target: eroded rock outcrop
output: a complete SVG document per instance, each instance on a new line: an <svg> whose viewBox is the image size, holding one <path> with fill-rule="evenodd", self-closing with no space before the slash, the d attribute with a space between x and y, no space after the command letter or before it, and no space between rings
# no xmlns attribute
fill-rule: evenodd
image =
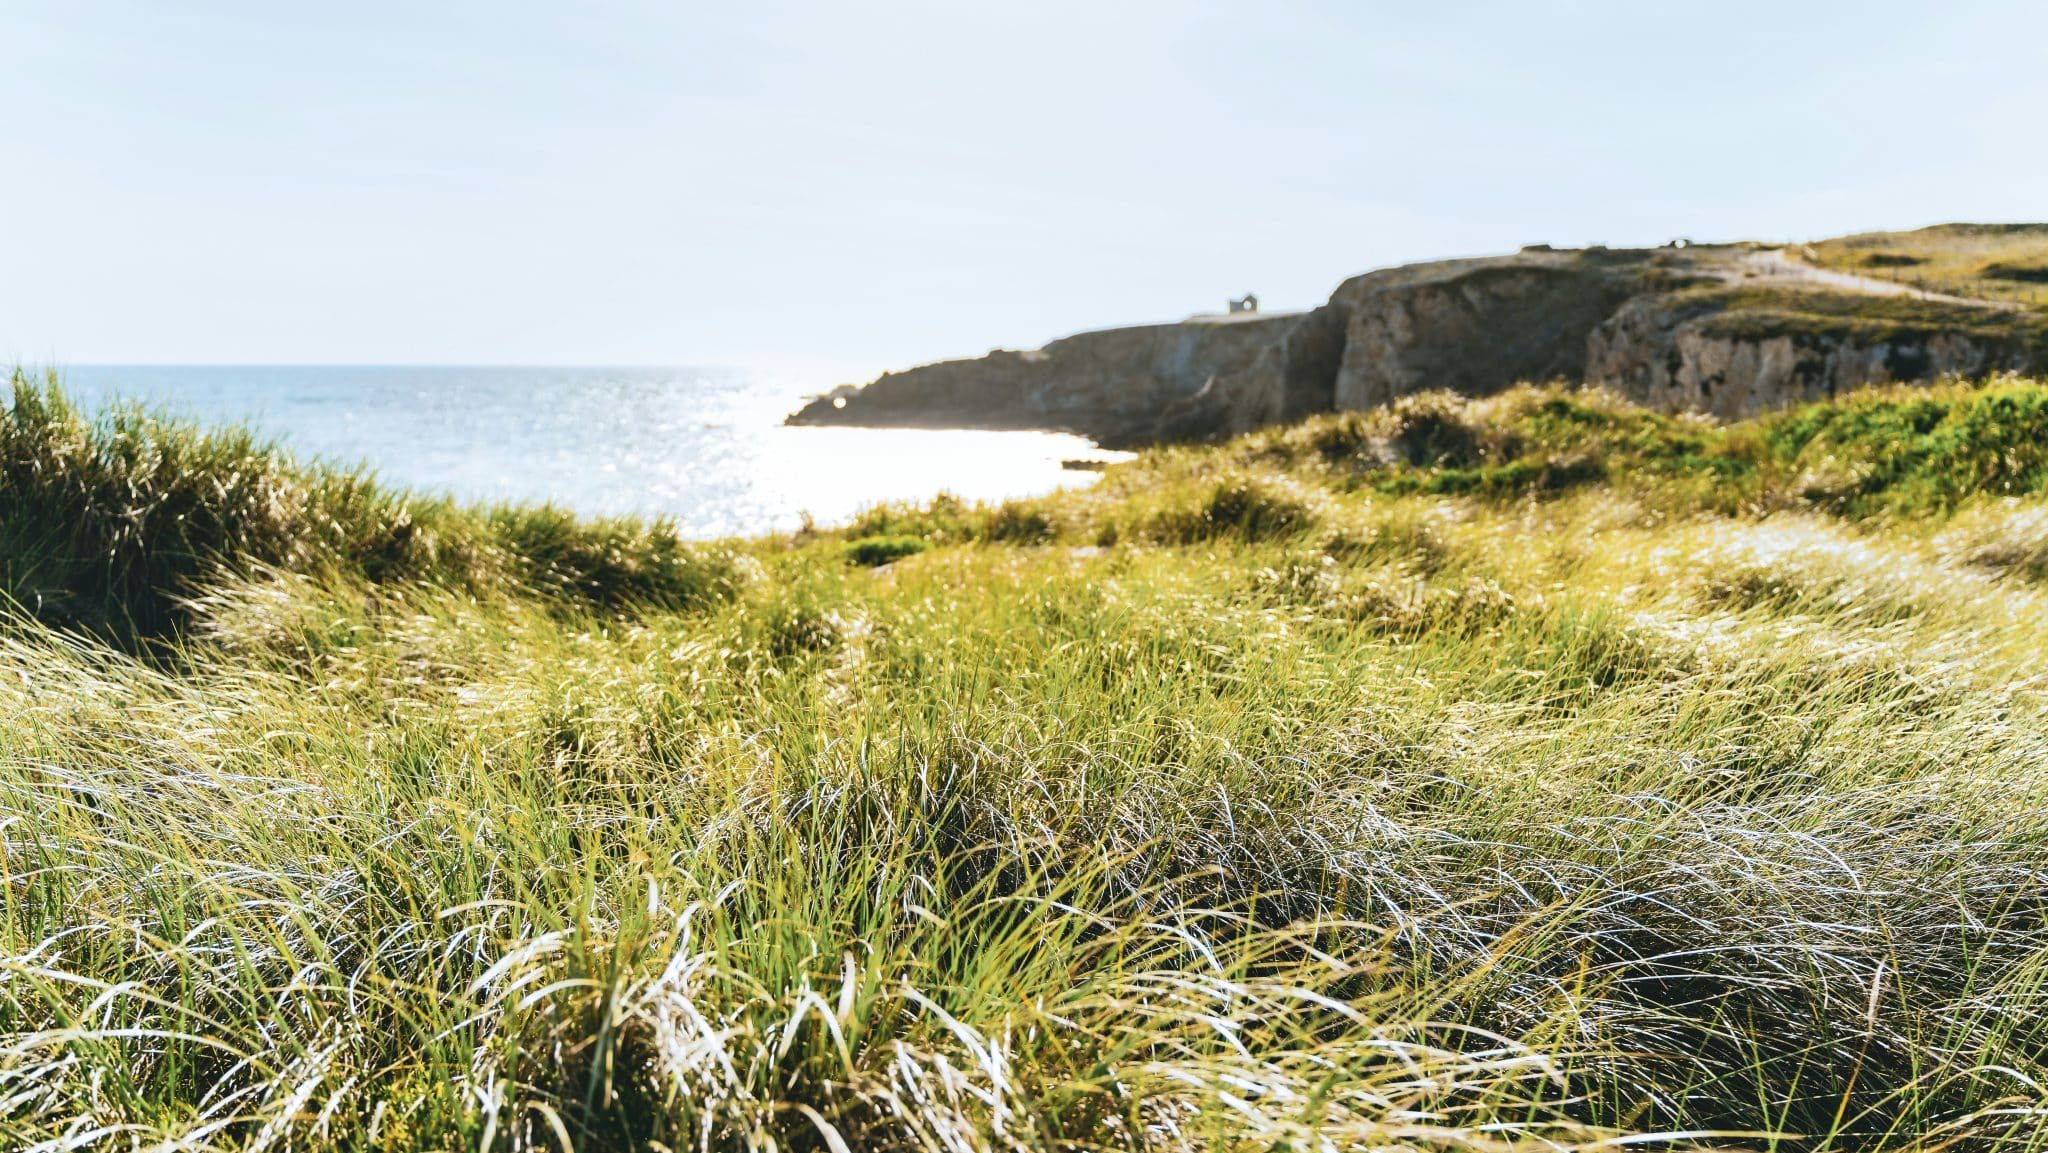
<svg viewBox="0 0 2048 1153"><path fill-rule="evenodd" d="M1652 271L1640 253L1619 253L1609 260L1589 253L1530 250L1511 257L1426 264L1371 272L1343 283L1330 304L1345 320L1345 347L1332 391L1335 408L1373 408L1422 389L1445 389L1465 395L1489 395L1519 382L1584 377L1589 334L1623 303L1644 290Z"/></svg>
<svg viewBox="0 0 2048 1153"><path fill-rule="evenodd" d="M863 388L842 388L817 399L790 419L798 423L1062 430L1078 433L1112 446L1223 436L1329 409L1344 329L1329 308L1302 313L1240 315L1081 333L1026 352L998 350L978 359L940 362L884 375Z"/></svg>
<svg viewBox="0 0 2048 1153"><path fill-rule="evenodd" d="M1113 447L1224 437L1318 411L1375 407L1428 388L1481 397L1525 381L1572 380L1610 387L1653 407L1739 417L1863 385L2048 366L2048 318L1995 305L1844 291L1839 274L1825 281L1773 249L1745 244L1634 250L1530 248L1509 256L1435 262L1374 271L1344 282L1325 306L1303 313L1217 316L1078 334L1029 352L1003 351L886 374L863 388L841 387L790 417L794 423L1043 429L1077 432Z"/></svg>
<svg viewBox="0 0 2048 1153"><path fill-rule="evenodd" d="M1732 420L1790 404L1830 398L1867 385L1928 380L1943 376L1979 377L2001 369L2024 370L2048 363L2037 329L2024 315L1904 300L1890 306L1830 294L1792 293L1760 301L1710 292L1648 296L1632 300L1594 330L1589 339L1585 381L1612 389L1647 406L1668 411L1697 411Z"/></svg>
<svg viewBox="0 0 2048 1153"><path fill-rule="evenodd" d="M978 359L941 362L884 375L863 388L843 387L816 399L791 418L794 423L1049 429L1077 432L1112 446L1221 437L1335 408L1369 407L1426 387L1485 394L1524 380L1581 376L1590 331L1647 283L1648 253L1527 251L1508 257L1438 262L1372 272L1345 282L1324 306L1304 313L1204 316L1183 322L1086 332L1025 352L998 350Z"/></svg>

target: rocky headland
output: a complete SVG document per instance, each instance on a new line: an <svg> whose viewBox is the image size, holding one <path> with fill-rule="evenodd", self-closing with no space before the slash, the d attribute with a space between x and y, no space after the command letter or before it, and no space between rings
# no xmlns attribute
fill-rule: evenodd
<svg viewBox="0 0 2048 1153"><path fill-rule="evenodd" d="M1960 298L1818 267L1798 251L1757 244L1674 245L1653 249L1553 249L1539 245L1505 256L1432 262L1372 271L1343 282L1324 305L1305 312L1204 315L1181 322L1087 331L1026 352L1005 350L885 374L863 387L843 386L810 401L790 423L1057 430L1079 433L1111 447L1223 437L1320 411L1368 408L1432 388L1483 397L1524 381L1571 380L1607 387L1653 407L1734 418L1868 384L2048 367L2048 313L2005 301Z"/></svg>

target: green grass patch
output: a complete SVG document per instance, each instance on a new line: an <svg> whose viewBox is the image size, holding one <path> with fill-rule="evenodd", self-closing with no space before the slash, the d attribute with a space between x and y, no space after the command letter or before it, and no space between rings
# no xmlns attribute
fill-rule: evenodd
<svg viewBox="0 0 2048 1153"><path fill-rule="evenodd" d="M1938 514L1987 495L2031 495L2048 487L2042 445L2048 442L2048 389L2031 380L2007 379L1989 384L1880 389L1731 424L1653 413L1606 396L1558 388L1526 389L1477 403L1430 395L1405 399L1387 412L1319 417L1298 428L1253 435L1237 451L1247 460L1282 461L1328 473L1336 483L1392 495L1429 494L1503 499L1552 498L1597 487L1625 492L1676 511L1805 506L1858 518L1884 513Z"/></svg>
<svg viewBox="0 0 2048 1153"><path fill-rule="evenodd" d="M1865 344L1926 339L1946 333L1964 333L1985 340L2010 342L2048 354L2048 318L2036 313L1998 310L1903 295L1884 295L1756 287L1701 290L1689 294L1691 306L1702 310L1708 317L1702 329L1710 335L1746 340L1768 339L1775 336L1849 338Z"/></svg>

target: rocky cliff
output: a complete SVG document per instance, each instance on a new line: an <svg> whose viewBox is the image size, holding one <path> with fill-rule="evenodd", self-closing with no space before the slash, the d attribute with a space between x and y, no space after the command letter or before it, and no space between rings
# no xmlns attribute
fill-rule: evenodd
<svg viewBox="0 0 2048 1153"><path fill-rule="evenodd" d="M1830 398L1859 386L1952 376L1979 377L2001 369L2026 370L2048 366L2048 321L2023 312L1934 302L1903 296L1886 298L1827 292L1736 290L1654 295L1633 299L1600 324L1589 337L1585 378L1657 409L1702 412L1732 420L1793 403Z"/></svg>
<svg viewBox="0 0 2048 1153"><path fill-rule="evenodd" d="M1416 391L1439 388L1467 395L1488 395L1523 380L1580 379L1584 374L1589 333L1626 301L1666 278L1665 269L1651 265L1644 253L1566 252L1532 249L1510 257L1432 263L1371 272L1343 283L1327 306L1344 320L1344 346L1331 392L1336 409L1371 408Z"/></svg>
<svg viewBox="0 0 2048 1153"><path fill-rule="evenodd" d="M1063 430L1082 434L1111 446L1226 435L1328 409L1344 331L1327 308L1304 313L1239 315L1080 333L1031 351L996 350L978 359L941 362L883 375L863 388L844 387L817 399L791 419L796 423Z"/></svg>
<svg viewBox="0 0 2048 1153"><path fill-rule="evenodd" d="M1760 245L1724 245L1635 250L1529 248L1510 256L1436 262L1375 271L1345 281L1324 306L1302 313L1194 317L1185 322L1085 332L1027 352L1004 351L889 373L860 389L848 385L818 398L790 418L793 423L1049 429L1077 432L1112 447L1222 437L1317 411L1372 407L1427 388L1484 396L1522 381L1564 379L1611 387L1652 406L1735 417L1869 383L2048 366L2048 315L1992 304L1914 298L1885 286L1817 272Z"/></svg>

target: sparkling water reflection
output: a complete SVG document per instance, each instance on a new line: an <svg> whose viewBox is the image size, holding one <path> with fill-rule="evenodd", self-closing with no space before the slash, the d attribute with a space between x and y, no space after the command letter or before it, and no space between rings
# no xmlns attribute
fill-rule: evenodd
<svg viewBox="0 0 2048 1153"><path fill-rule="evenodd" d="M1090 483L1095 474L1063 469L1062 459L1106 457L1082 437L1022 432L788 428L779 423L807 390L800 384L736 370L693 368L298 366L80 366L59 371L71 395L90 407L124 397L200 422L247 421L303 456L368 465L388 483L480 501L550 501L590 514L629 513L671 516L688 535L709 537L793 528L807 512L823 524L838 522L877 502L927 498L944 490L972 500L992 500Z"/></svg>

